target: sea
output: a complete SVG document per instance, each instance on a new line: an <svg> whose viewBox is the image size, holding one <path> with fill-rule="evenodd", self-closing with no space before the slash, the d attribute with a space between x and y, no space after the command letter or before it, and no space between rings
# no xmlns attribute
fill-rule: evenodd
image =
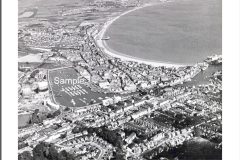
<svg viewBox="0 0 240 160"><path fill-rule="evenodd" d="M222 54L222 0L210 0L206 1L202 0L175 0L168 2L162 2L158 4L142 8L129 13L122 16L112 23L106 31L104 36L111 38L106 41L105 45L112 50L127 56L156 62L156 61L180 64L194 64L198 62L201 62L208 56L216 54Z"/></svg>

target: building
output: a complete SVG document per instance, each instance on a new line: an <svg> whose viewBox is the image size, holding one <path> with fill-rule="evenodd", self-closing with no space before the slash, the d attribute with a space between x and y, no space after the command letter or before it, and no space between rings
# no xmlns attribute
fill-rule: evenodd
<svg viewBox="0 0 240 160"><path fill-rule="evenodd" d="M131 144L129 143L133 143L132 142L136 137L136 133L132 132L134 133L129 134L131 135L129 136L125 139L126 143Z"/></svg>
<svg viewBox="0 0 240 160"><path fill-rule="evenodd" d="M48 82L46 81L41 81L43 82L38 82L38 88L40 91L44 91L48 89Z"/></svg>
<svg viewBox="0 0 240 160"><path fill-rule="evenodd" d="M137 88L135 84L129 84L125 86L124 89L124 90L133 92L136 91Z"/></svg>
<svg viewBox="0 0 240 160"><path fill-rule="evenodd" d="M114 96L114 100L113 98L114 103L117 103L121 101L123 99L119 96Z"/></svg>
<svg viewBox="0 0 240 160"><path fill-rule="evenodd" d="M23 96L23 97L28 98L26 97L31 97L33 93L33 92L30 86L24 86L23 88L22 86L21 92Z"/></svg>
<svg viewBox="0 0 240 160"><path fill-rule="evenodd" d="M157 141L162 139L163 137L164 139L164 134L162 133L158 133L160 134L156 134L152 139L153 141Z"/></svg>
<svg viewBox="0 0 240 160"><path fill-rule="evenodd" d="M108 106L114 103L113 98L107 98L102 100L102 104L105 106Z"/></svg>
<svg viewBox="0 0 240 160"><path fill-rule="evenodd" d="M58 105L53 103L49 100L47 100L46 103L46 105L53 109L57 110L61 107Z"/></svg>
<svg viewBox="0 0 240 160"><path fill-rule="evenodd" d="M99 82L99 86L104 89L107 89L109 86L110 85L108 81L101 81L103 82Z"/></svg>

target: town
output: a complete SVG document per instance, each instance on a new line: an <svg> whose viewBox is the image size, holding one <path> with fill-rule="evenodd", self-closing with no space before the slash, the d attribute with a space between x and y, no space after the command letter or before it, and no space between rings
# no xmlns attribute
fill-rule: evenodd
<svg viewBox="0 0 240 160"><path fill-rule="evenodd" d="M157 159L165 153L181 146L195 138L201 138L214 144L215 150L221 152L222 142L222 73L221 69L222 61L221 53L214 54L203 61L192 65L176 67L158 66L124 60L108 55L98 46L96 38L104 24L102 20L94 22L84 23L74 26L53 26L44 21L44 25L38 24L19 27L19 38L27 48L38 52L34 54L29 54L19 58L18 77L18 99L19 103L18 110L19 127L18 132L18 149L19 159L35 156L44 156L50 158L56 156L60 159L80 159L84 160L91 159L114 159L118 160L125 159L133 160L144 159ZM74 9L58 11L58 15L63 17L82 14L86 14L95 7L99 9L106 8L111 9L112 3L99 2L95 4L89 4L90 8ZM139 6L141 2L133 1L119 4L119 9L130 7ZM61 80L79 80L74 83L56 83L56 79ZM217 68L206 77L205 73L209 68ZM204 78L204 84L194 79L199 76ZM48 150L48 154L39 154L44 150ZM109 5L108 7L102 5Z"/></svg>

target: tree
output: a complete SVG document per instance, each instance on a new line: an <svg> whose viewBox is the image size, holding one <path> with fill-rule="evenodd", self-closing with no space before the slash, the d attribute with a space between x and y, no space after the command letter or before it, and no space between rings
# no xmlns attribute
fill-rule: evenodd
<svg viewBox="0 0 240 160"><path fill-rule="evenodd" d="M20 142L22 143L18 143L18 149L21 149L28 146L28 143Z"/></svg>
<svg viewBox="0 0 240 160"><path fill-rule="evenodd" d="M66 137L67 136L67 132L66 132L60 135L61 140L62 139Z"/></svg>
<svg viewBox="0 0 240 160"><path fill-rule="evenodd" d="M63 150L59 153L58 158L58 160L74 160L74 156L66 151L67 150Z"/></svg>
<svg viewBox="0 0 240 160"><path fill-rule="evenodd" d="M126 160L126 155L125 157L126 153L122 152L124 151L122 150L118 148L117 148L115 152L113 154L113 158L110 160Z"/></svg>
<svg viewBox="0 0 240 160"><path fill-rule="evenodd" d="M53 113L54 118L55 117L61 114L61 112L62 111L58 110L54 112Z"/></svg>
<svg viewBox="0 0 240 160"><path fill-rule="evenodd" d="M47 117L45 114L39 113L39 109L36 109L32 115L32 117L30 121L30 123L34 124L33 123L39 124L37 123L42 123L44 119L48 118Z"/></svg>
<svg viewBox="0 0 240 160"><path fill-rule="evenodd" d="M36 159L42 160L46 159L45 154L47 149L45 143L44 142L40 142L39 144L34 147L33 152L33 158Z"/></svg>
<svg viewBox="0 0 240 160"><path fill-rule="evenodd" d="M51 144L44 142L40 142L38 145L37 144L33 150L33 155L32 159L26 159L26 160L70 160L74 160L74 155L73 155L69 153L64 150L60 152L58 152L53 144ZM20 160L25 160L24 158Z"/></svg>
<svg viewBox="0 0 240 160"><path fill-rule="evenodd" d="M24 151L24 152L18 155L18 160L33 160L33 157L32 157L30 152L28 151Z"/></svg>
<svg viewBox="0 0 240 160"><path fill-rule="evenodd" d="M58 151L56 150L54 145L43 142L40 142L33 150L33 159L36 160L58 160Z"/></svg>
<svg viewBox="0 0 240 160"><path fill-rule="evenodd" d="M75 134L80 132L80 128L77 126L76 126L72 129L72 133Z"/></svg>
<svg viewBox="0 0 240 160"><path fill-rule="evenodd" d="M47 158L50 160L58 160L58 152L55 148L53 144L50 144L50 145L47 151L48 151Z"/></svg>

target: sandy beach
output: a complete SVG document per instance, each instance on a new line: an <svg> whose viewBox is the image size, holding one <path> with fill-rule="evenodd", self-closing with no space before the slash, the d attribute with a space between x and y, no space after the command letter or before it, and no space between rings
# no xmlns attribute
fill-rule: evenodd
<svg viewBox="0 0 240 160"><path fill-rule="evenodd" d="M110 25L120 17L132 12L143 8L146 7L154 5L155 4L147 4L142 6L141 6L125 12L116 17L111 19L106 22L102 29L95 38L98 45L102 50L105 53L111 56L119 58L123 60L130 61L135 61L135 62L148 64L156 67L160 66L171 67L180 67L185 66L182 64L177 64L165 62L155 61L147 60L136 57L134 57L127 55L123 53L120 53L112 49L106 44L105 40L102 40L102 39L104 36L106 31ZM162 3L166 3L164 0Z"/></svg>

